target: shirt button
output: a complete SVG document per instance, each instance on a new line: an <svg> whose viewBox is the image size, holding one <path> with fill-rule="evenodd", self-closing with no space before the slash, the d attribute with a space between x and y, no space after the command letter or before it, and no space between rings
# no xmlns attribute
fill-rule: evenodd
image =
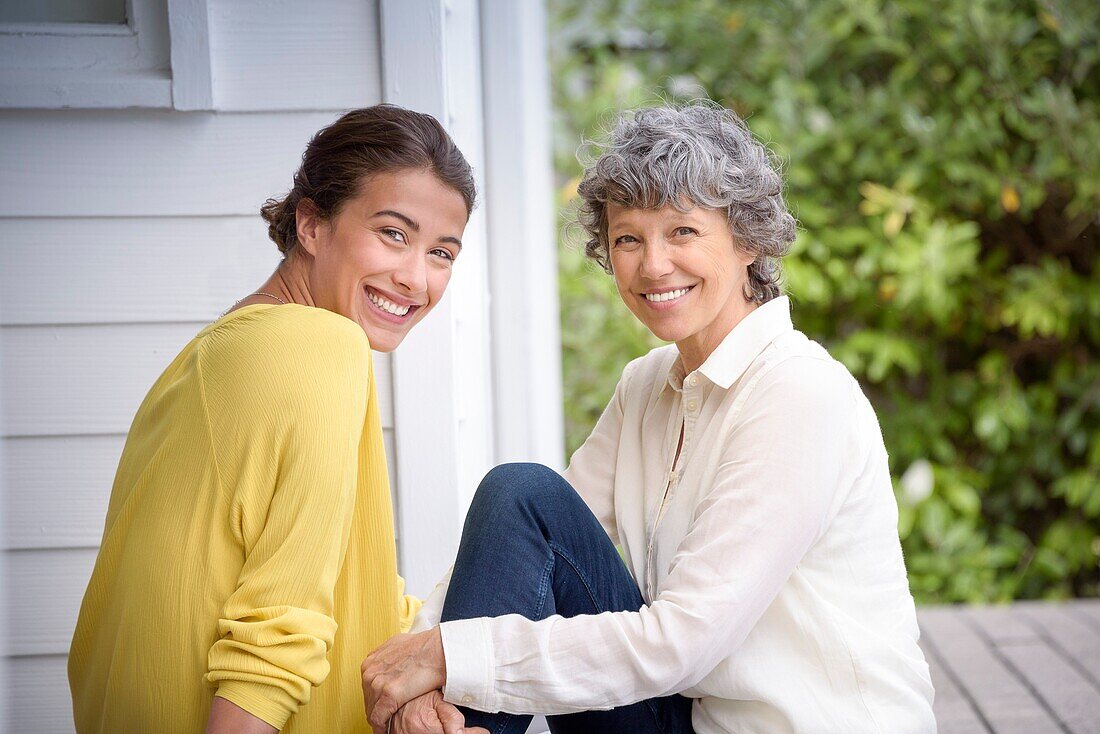
<svg viewBox="0 0 1100 734"><path fill-rule="evenodd" d="M464 696L461 699L464 704L468 704L472 702L472 697L468 695Z"/></svg>
<svg viewBox="0 0 1100 734"><path fill-rule="evenodd" d="M688 382L689 386L695 387L698 383L698 377L697 375L693 375L689 378Z"/></svg>
<svg viewBox="0 0 1100 734"><path fill-rule="evenodd" d="M698 409L698 403L693 400L687 403L687 408L688 412L693 413Z"/></svg>

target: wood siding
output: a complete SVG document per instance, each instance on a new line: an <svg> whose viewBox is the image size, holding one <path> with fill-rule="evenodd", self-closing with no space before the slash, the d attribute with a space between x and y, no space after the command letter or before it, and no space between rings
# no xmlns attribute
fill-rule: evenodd
<svg viewBox="0 0 1100 734"><path fill-rule="evenodd" d="M7 669L0 729L45 733L73 731L64 664L76 616L95 557L116 464L135 410L156 377L194 333L267 277L279 259L257 210L265 199L286 191L308 138L344 110L381 101L377 3L343 0L272 6L262 0L211 0L207 4L214 112L137 109L0 109L0 372L0 483L3 588L0 615L7 627L3 649ZM388 451L393 451L393 410L389 355L374 355Z"/></svg>

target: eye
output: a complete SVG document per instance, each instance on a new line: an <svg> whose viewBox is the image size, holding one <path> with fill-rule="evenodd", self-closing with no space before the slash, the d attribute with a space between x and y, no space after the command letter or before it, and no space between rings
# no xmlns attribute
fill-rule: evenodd
<svg viewBox="0 0 1100 734"><path fill-rule="evenodd" d="M680 226L673 231L676 236L688 236L698 234L696 230L690 227L684 226Z"/></svg>
<svg viewBox="0 0 1100 734"><path fill-rule="evenodd" d="M636 238L631 235L628 234L617 237L613 242L613 245L618 246L631 244L637 242Z"/></svg>
<svg viewBox="0 0 1100 734"><path fill-rule="evenodd" d="M394 241L404 243L406 240L404 233L398 229L392 228L383 228L381 231L388 237Z"/></svg>
<svg viewBox="0 0 1100 734"><path fill-rule="evenodd" d="M445 259L449 261L454 261L455 259L454 255L448 250L444 248L436 248L432 250L431 249L430 254L436 255Z"/></svg>

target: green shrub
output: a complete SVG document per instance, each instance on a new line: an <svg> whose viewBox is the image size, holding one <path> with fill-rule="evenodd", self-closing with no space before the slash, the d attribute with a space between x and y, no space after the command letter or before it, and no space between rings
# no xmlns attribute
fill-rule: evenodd
<svg viewBox="0 0 1100 734"><path fill-rule="evenodd" d="M595 137L611 111L656 100L709 96L732 108L786 161L790 201L803 229L785 266L797 325L852 369L876 407L889 449L901 514L900 529L914 593L920 601L979 601L1100 594L1100 264L1100 4L1093 2L992 2L984 0L661 1L657 0L552 0L551 5L557 160L564 204L572 195L579 169L574 153L582 136ZM579 446L608 398L623 364L656 344L619 303L610 279L569 246L562 249L561 279L568 449Z"/></svg>

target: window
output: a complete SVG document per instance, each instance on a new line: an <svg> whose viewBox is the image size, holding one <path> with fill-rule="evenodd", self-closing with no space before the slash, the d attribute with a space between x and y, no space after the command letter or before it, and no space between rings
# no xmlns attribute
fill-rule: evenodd
<svg viewBox="0 0 1100 734"><path fill-rule="evenodd" d="M16 0L1 0L0 5L0 24L30 24L63 23L125 25L127 21L126 0L43 0L33 3Z"/></svg>
<svg viewBox="0 0 1100 734"><path fill-rule="evenodd" d="M128 107L198 109L212 109L208 37L205 0L42 0L32 3L15 0L0 0L0 108L123 108Z"/></svg>

